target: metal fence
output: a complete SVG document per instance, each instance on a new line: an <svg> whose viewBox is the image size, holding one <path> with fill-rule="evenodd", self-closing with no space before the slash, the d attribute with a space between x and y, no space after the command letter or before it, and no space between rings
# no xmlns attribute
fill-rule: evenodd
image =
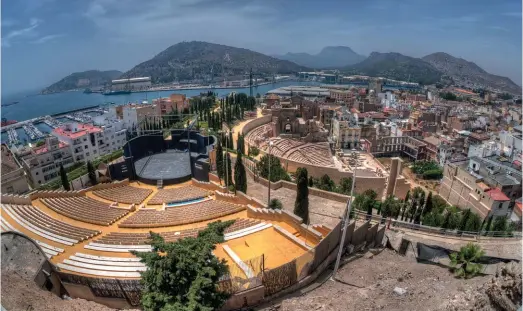
<svg viewBox="0 0 523 311"><path fill-rule="evenodd" d="M380 215L369 215L363 212L358 211L354 211L354 216L352 219L359 221L369 221L372 223L390 224L391 227L400 228L409 230L418 231L422 233L456 237L456 238L471 239L478 239L491 237L496 238L507 238L522 239L522 232L488 231L477 231L473 232L447 229L435 227L425 226L421 224L417 224L393 219L386 218Z"/></svg>

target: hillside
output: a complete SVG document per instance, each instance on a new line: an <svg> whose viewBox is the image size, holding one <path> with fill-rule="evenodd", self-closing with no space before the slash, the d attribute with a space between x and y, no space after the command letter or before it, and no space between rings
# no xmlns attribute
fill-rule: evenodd
<svg viewBox="0 0 523 311"><path fill-rule="evenodd" d="M432 84L441 80L442 73L430 64L420 59L407 56L397 53L384 53L372 52L370 56L361 62L344 68L343 71L349 74L368 75L368 76L381 77L404 81L417 82L423 84Z"/></svg>
<svg viewBox="0 0 523 311"><path fill-rule="evenodd" d="M84 89L89 88L100 87L114 79L118 78L122 73L122 72L115 70L104 71L94 70L90 70L88 71L80 72L76 72L64 78L57 82L42 90L42 94L54 93L77 89Z"/></svg>
<svg viewBox="0 0 523 311"><path fill-rule="evenodd" d="M421 59L429 63L445 75L450 77L454 80L454 84L461 85L472 88L490 88L514 94L521 94L522 89L511 80L508 78L491 74L487 72L474 63L463 59L454 57L446 53L438 52L426 56Z"/></svg>
<svg viewBox="0 0 523 311"><path fill-rule="evenodd" d="M290 61L300 65L318 69L329 68L338 68L358 63L364 60L365 56L360 55L353 51L350 47L340 46L329 46L322 49L320 53L313 55L306 53L289 53L282 55L274 56L277 58Z"/></svg>
<svg viewBox="0 0 523 311"><path fill-rule="evenodd" d="M211 77L209 73L213 72L213 76L222 76L224 72L229 78L235 76L240 78L252 68L254 73L271 74L295 73L294 72L310 70L310 69L285 60L280 60L251 50L204 42L193 41L191 42L182 42L171 46L154 57L136 66L129 71L123 74L122 78L126 78L148 76L152 78L153 83L166 83L176 81L200 79L207 79Z"/></svg>

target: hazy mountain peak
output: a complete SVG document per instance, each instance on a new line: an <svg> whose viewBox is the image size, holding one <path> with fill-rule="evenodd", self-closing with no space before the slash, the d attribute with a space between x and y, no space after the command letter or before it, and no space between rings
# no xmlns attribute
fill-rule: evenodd
<svg viewBox="0 0 523 311"><path fill-rule="evenodd" d="M365 59L365 57L354 52L350 47L344 46L326 46L317 54L313 55L306 53L287 53L284 55L277 55L274 57L291 61L304 66L320 69L325 68L338 68L357 63Z"/></svg>

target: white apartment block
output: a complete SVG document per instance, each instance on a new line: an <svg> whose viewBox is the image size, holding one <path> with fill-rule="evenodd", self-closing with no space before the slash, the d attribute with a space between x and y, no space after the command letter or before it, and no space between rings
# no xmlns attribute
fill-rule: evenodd
<svg viewBox="0 0 523 311"><path fill-rule="evenodd" d="M75 162L72 155L72 151L69 145L60 141L55 137L48 137L44 145L37 147L24 147L18 150L17 151L21 160L21 164L26 171L30 180L34 187L42 185L59 176L59 168L61 163L65 167L71 166Z"/></svg>
<svg viewBox="0 0 523 311"><path fill-rule="evenodd" d="M69 123L62 127L53 130L52 135L57 137L61 141L69 145L72 151L73 158L75 162L82 161L84 162L91 161L101 156L122 148L126 141L126 130L121 122L115 122L112 124L101 126L96 126L88 124L76 123Z"/></svg>

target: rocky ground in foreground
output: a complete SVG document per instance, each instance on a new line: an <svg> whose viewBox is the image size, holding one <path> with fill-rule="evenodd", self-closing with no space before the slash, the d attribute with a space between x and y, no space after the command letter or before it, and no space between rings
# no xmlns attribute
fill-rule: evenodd
<svg viewBox="0 0 523 311"><path fill-rule="evenodd" d="M97 303L80 299L64 300L48 291L38 288L34 282L30 282L25 280L13 273L2 273L1 280L2 281L1 296L1 301L2 305L6 310L13 311L116 311L116 309L109 308Z"/></svg>
<svg viewBox="0 0 523 311"><path fill-rule="evenodd" d="M391 250L387 249L376 255L368 253L364 256L347 264L340 270L338 277L342 282L328 280L321 286L303 295L290 298L271 306L261 308L261 310L277 310L288 311L311 310L354 311L377 310L432 310L436 311L495 310L514 310L507 301L513 301L505 296L511 297L516 301L521 301L521 268L518 273L511 269L504 272L492 282L493 276L480 276L468 280L456 279L448 269L438 266L419 263L412 257L403 257ZM509 306L504 309L493 302L491 296ZM515 285L515 290L509 289Z"/></svg>

